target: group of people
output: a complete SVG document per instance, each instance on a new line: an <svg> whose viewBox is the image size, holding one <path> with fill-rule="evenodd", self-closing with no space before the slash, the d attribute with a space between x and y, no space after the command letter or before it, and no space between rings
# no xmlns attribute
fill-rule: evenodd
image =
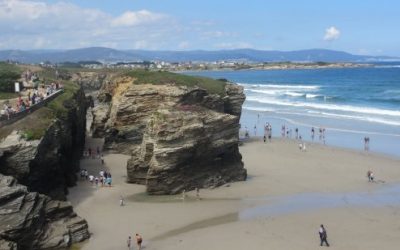
<svg viewBox="0 0 400 250"><path fill-rule="evenodd" d="M96 159L96 158L101 160L101 164L103 165L104 164L104 160L103 155L101 151L99 146L97 146L96 151L90 147L86 149L83 153L83 157L86 158L92 159Z"/></svg>
<svg viewBox="0 0 400 250"><path fill-rule="evenodd" d="M35 89L33 89L32 93L30 89L28 92L25 99L21 94L18 98L15 106L12 106L9 102L4 104L3 108L0 112L1 115L7 116L7 120L8 119L13 115L26 110L30 108L31 106L41 102L53 94L61 88L61 85L57 83L51 83L50 85L46 86L42 86Z"/></svg>
<svg viewBox="0 0 400 250"><path fill-rule="evenodd" d="M99 176L95 176L91 174L89 174L88 170L84 169L83 168L80 172L80 176L82 180L83 179L89 181L92 185L99 186L99 183L103 188L104 186L111 187L112 185L112 176L110 172L105 172L107 171L102 170L99 172Z"/></svg>
<svg viewBox="0 0 400 250"><path fill-rule="evenodd" d="M142 245L143 239L141 235L137 233L135 235L135 239L137 247L138 250L141 250L142 249ZM132 237L130 236L128 236L127 244L128 250L131 250L132 248Z"/></svg>

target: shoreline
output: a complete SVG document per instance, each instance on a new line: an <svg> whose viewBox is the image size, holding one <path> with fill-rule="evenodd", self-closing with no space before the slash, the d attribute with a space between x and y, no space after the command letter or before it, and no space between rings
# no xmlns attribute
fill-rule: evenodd
<svg viewBox="0 0 400 250"><path fill-rule="evenodd" d="M201 200L195 200L195 191L187 192L188 198L183 200L178 196L145 196L145 186L125 183L127 156L105 153L105 168L110 170L113 175L113 188L93 187L85 181L79 181L78 185L71 189L68 198L74 206L75 211L88 221L92 238L80 245L84 249L119 249L124 247L128 236L137 232L144 236L144 247L149 250L156 249L202 249L206 248L219 250L232 249L256 249L261 243L279 249L311 249L318 245L315 233L320 223L325 223L332 236L332 244L339 249L349 249L355 236L340 234L344 227L360 227L353 232L360 233L367 239L362 245L366 249L373 249L379 243L382 249L392 249L394 242L385 243L386 237L394 237L396 222L400 217L398 200L392 201L391 194L400 192L400 172L398 168L400 161L382 156L361 154L345 149L310 144L305 152L298 150L296 141L280 140L275 138L272 143L265 144L261 141L252 141L239 147L248 175L248 181L231 183L214 189L201 189L200 194ZM82 159L82 167L95 172L103 168L97 160ZM384 182L368 183L364 173L371 168L375 171L377 179ZM373 226L382 229L379 237L370 226L370 220L375 221ZM126 206L119 207L119 195L125 196ZM88 139L88 145L94 146L102 140ZM380 204L367 202L381 199ZM298 242L287 240L295 238ZM359 201L367 201L366 205ZM400 238L395 244L400 244Z"/></svg>

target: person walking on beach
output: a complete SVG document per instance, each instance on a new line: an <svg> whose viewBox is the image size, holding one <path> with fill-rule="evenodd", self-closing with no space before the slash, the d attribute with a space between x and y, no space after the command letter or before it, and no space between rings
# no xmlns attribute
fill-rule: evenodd
<svg viewBox="0 0 400 250"><path fill-rule="evenodd" d="M139 250L141 250L142 240L143 242L142 236L137 233L136 232L136 236L135 236L138 249Z"/></svg>
<svg viewBox="0 0 400 250"><path fill-rule="evenodd" d="M320 242L320 246L324 246L323 245L324 242L328 248L330 246L327 240L327 234L326 230L322 224L321 223L319 230Z"/></svg>
<svg viewBox="0 0 400 250"><path fill-rule="evenodd" d="M311 137L312 141L314 141L315 131L314 127L312 127L311 130Z"/></svg>
<svg viewBox="0 0 400 250"><path fill-rule="evenodd" d="M257 134L257 128L255 124L254 126L254 136L258 135Z"/></svg>
<svg viewBox="0 0 400 250"><path fill-rule="evenodd" d="M369 139L370 141L369 137L364 137L364 149L365 151L369 151Z"/></svg>
<svg viewBox="0 0 400 250"><path fill-rule="evenodd" d="M129 236L127 242L127 244L128 250L131 250L131 240L132 242L131 236Z"/></svg>
<svg viewBox="0 0 400 250"><path fill-rule="evenodd" d="M299 131L297 127L296 129L295 127L296 139L298 139L299 135Z"/></svg>

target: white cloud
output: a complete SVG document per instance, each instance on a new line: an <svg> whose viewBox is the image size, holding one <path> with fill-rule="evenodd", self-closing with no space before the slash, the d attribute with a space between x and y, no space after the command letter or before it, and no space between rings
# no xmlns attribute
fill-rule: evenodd
<svg viewBox="0 0 400 250"><path fill-rule="evenodd" d="M340 36L340 32L336 27L332 26L330 27L325 30L325 34L323 39L326 41L330 41L337 40Z"/></svg>
<svg viewBox="0 0 400 250"><path fill-rule="evenodd" d="M1 47L14 49L53 48L76 48L84 46L108 46L118 48L132 48L132 46L143 48L153 48L158 46L160 37L164 37L169 38L168 34L173 33L176 28L173 18L163 14L151 12L147 10L127 11L118 16L114 16L98 9L84 8L74 4L65 2L47 3L42 0L0 0L0 21Z"/></svg>
<svg viewBox="0 0 400 250"><path fill-rule="evenodd" d="M135 26L146 23L151 23L159 21L164 18L167 16L165 16L157 13L153 13L149 11L145 10L141 10L136 12L132 11L128 11L124 13L120 16L112 20L112 26L119 26L124 27Z"/></svg>

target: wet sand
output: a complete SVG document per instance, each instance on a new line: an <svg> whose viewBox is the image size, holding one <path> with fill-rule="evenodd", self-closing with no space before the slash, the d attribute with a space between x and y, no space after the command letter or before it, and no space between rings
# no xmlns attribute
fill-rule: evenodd
<svg viewBox="0 0 400 250"><path fill-rule="evenodd" d="M196 200L194 192L188 192L188 199L182 200L180 196L147 197L144 186L125 183L127 155L105 154L105 163L103 167L98 159L83 159L80 165L96 175L102 169L109 170L113 175L113 187L95 187L84 181L80 181L77 187L71 188L69 198L78 214L88 220L92 235L91 239L82 245L82 249L126 249L126 238L137 232L143 235L145 249L230 249L320 249L317 231L320 223L325 223L331 247L338 249L397 249L400 243L400 160L362 152L346 150L319 145L308 145L306 152L299 151L297 142L286 140L275 140L270 145L259 141L248 143L240 148L249 177L248 181L235 183L211 190L200 190L201 200ZM365 175L368 169L374 170L377 183L369 183ZM126 203L124 207L119 206L119 195L125 196ZM101 140L88 140L93 149Z"/></svg>

